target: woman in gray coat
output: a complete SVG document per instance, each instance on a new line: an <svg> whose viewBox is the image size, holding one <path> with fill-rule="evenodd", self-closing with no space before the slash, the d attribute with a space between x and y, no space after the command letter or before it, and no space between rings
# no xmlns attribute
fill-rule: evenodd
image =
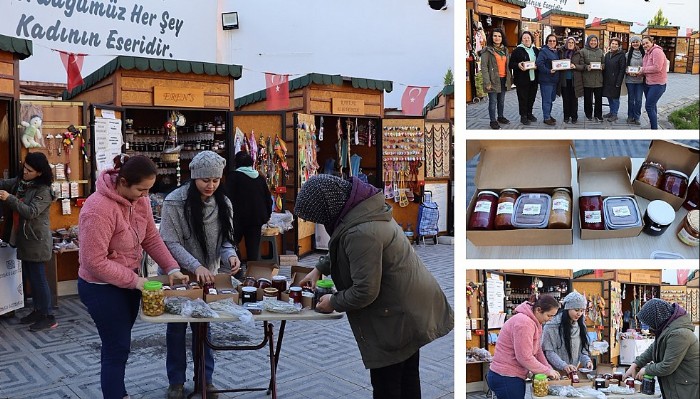
<svg viewBox="0 0 700 399"><path fill-rule="evenodd" d="M592 361L590 357L590 353L584 314L587 304L586 298L574 290L563 299L563 307L554 318L545 324L543 328L542 348L548 362L554 369L562 371L567 374L578 369L576 365L580 364L585 367L592 369Z"/></svg>
<svg viewBox="0 0 700 399"><path fill-rule="evenodd" d="M510 89L512 82L511 70L508 68L510 57L505 40L505 34L501 28L494 28L487 38L487 45L482 52L481 57L481 63L484 91L488 93L490 125L491 129L500 129L500 124L508 124L511 122L504 115L504 104L506 91Z"/></svg>
<svg viewBox="0 0 700 399"><path fill-rule="evenodd" d="M595 119L596 122L603 122L602 111L602 98L603 78L602 69L591 68L593 63L599 64L603 67L604 52L599 46L599 40L597 35L592 34L587 37L585 46L581 51L581 62L577 65L577 69L582 70L584 93L584 112L588 121Z"/></svg>
<svg viewBox="0 0 700 399"><path fill-rule="evenodd" d="M400 226L393 219L391 207L386 204L383 194L380 190L354 177L349 181L330 175L319 175L311 178L303 185L297 197L294 211L296 216L312 222L323 224L330 235L329 252L303 280L315 284L321 275L331 275L338 293L323 295L317 305L317 310L323 312L345 312L358 345L365 367L369 369L375 399L420 398L419 349L430 342L447 334L453 327L453 312L438 283L415 252Z"/></svg>
<svg viewBox="0 0 700 399"><path fill-rule="evenodd" d="M37 331L54 328L58 325L52 311L51 295L45 272L45 263L51 259L52 239L49 224L49 211L53 198L51 187L53 176L49 163L45 155L39 152L31 152L25 157L22 178L0 180L0 204L8 206L11 213L6 219L3 239L17 248L17 258L22 261L23 272L31 284L33 311L19 321L23 324L30 324L30 331Z"/></svg>

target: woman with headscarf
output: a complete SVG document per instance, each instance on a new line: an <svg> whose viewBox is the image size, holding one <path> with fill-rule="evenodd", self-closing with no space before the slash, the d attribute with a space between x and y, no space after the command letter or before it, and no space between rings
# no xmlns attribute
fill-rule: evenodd
<svg viewBox="0 0 700 399"><path fill-rule="evenodd" d="M592 370L593 365L591 361L584 314L587 306L587 299L580 293L573 291L563 299L564 306L552 320L543 326L542 346L545 356L552 367L567 374L577 370L579 363Z"/></svg>
<svg viewBox="0 0 700 399"><path fill-rule="evenodd" d="M644 87L644 78L638 73L627 72L625 83L628 91L628 111L627 124L640 125L641 110ZM630 47L627 56L627 67L632 67L641 68L643 64L644 49L641 45L641 38L638 36L632 36L630 40Z"/></svg>
<svg viewBox="0 0 700 399"><path fill-rule="evenodd" d="M582 72L584 92L584 112L587 118L590 122L594 117L596 122L603 122L602 105L603 74L601 69L592 69L590 64L595 63L600 64L602 69L603 64L604 52L599 46L599 40L596 34L592 34L587 37L585 47L581 51L581 63L576 66L582 68Z"/></svg>
<svg viewBox="0 0 700 399"><path fill-rule="evenodd" d="M530 300L518 305L515 310L515 315L506 321L499 334L495 349L495 353L487 375L488 384L499 399L524 399L526 391L526 385L525 380L529 372L545 374L551 378L560 379L560 374L550 365L545 357L540 341L542 336L542 325L551 320L557 313L560 306L558 301L549 295L541 295L536 299L534 294Z"/></svg>
<svg viewBox="0 0 700 399"><path fill-rule="evenodd" d="M537 57L536 64L538 72L542 102L543 122L548 125L556 125L556 120L551 115L552 107L557 95L557 89L560 77L560 72L552 68L552 62L561 58L557 46L557 37L553 34L549 34L546 39L546 45L540 51Z"/></svg>
<svg viewBox="0 0 700 399"><path fill-rule="evenodd" d="M646 36L642 39L642 45L645 52L643 58L643 65L639 73L644 76L644 94L646 98L645 108L650 121L651 129L658 129L658 118L657 103L666 90L667 82L667 72L666 68L667 60L662 48L654 43L652 37Z"/></svg>
<svg viewBox="0 0 700 399"><path fill-rule="evenodd" d="M539 49L534 44L534 37L530 31L524 31L521 35L521 42L512 53L509 63L509 67L512 71L513 82L516 86L516 90L518 101L520 120L521 124L528 125L532 122L536 122L537 119L532 112L537 93L537 88L538 82L536 69L525 69L525 62L535 62L539 53Z"/></svg>
<svg viewBox="0 0 700 399"><path fill-rule="evenodd" d="M610 108L610 112L603 117L608 121L612 122L616 121L620 103L620 97L622 85L625 75L626 64L625 55L622 50L620 40L613 37L610 41L610 51L604 55L603 70L603 96L607 97Z"/></svg>
<svg viewBox="0 0 700 399"><path fill-rule="evenodd" d="M562 95L564 118L564 123L569 123L576 124L578 119L578 98L582 97L584 92L581 71L583 70L583 66L576 66L581 64L581 54L574 37L568 37L560 50L561 58L571 60L571 69L562 71L558 87L558 94Z"/></svg>
<svg viewBox="0 0 700 399"><path fill-rule="evenodd" d="M310 178L302 187L297 197L294 212L297 216L311 222L323 224L330 235L329 252L302 281L301 285L308 281L313 284L323 275L331 275L338 293L325 295L319 299L316 310L323 312L345 312L358 345L365 367L369 368L374 398L420 398L419 349L424 345L449 333L453 327L453 312L438 283L411 246L402 229L393 219L391 207L385 203L384 195L380 190L354 177L348 180L328 175L318 175Z"/></svg>
<svg viewBox="0 0 700 399"><path fill-rule="evenodd" d="M700 396L698 378L700 374L700 348L697 338L694 333L694 326L688 314L680 305L653 298L644 305L637 315L639 321L649 326L656 338L646 351L636 358L634 362L627 370L624 378L632 376L641 381L645 374L657 377L660 385L663 399L683 399L696 398Z"/></svg>
<svg viewBox="0 0 700 399"><path fill-rule="evenodd" d="M505 35L502 29L498 28L494 28L488 37L487 44L481 54L481 64L484 90L488 93L490 125L491 129L500 129L500 124L508 124L511 122L504 117L504 107L506 90L510 90L512 83L512 78L510 68L508 67L510 57L505 39Z"/></svg>

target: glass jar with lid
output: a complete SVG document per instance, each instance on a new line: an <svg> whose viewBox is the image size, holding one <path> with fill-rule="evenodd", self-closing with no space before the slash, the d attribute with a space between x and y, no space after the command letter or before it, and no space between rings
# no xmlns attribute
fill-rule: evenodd
<svg viewBox="0 0 700 399"><path fill-rule="evenodd" d="M675 211L669 203L661 200L654 200L649 203L644 215L644 226L643 231L652 236L657 236L662 235L675 219Z"/></svg>
<svg viewBox="0 0 700 399"><path fill-rule="evenodd" d="M642 388L641 393L647 395L654 395L655 393L655 381L653 376L651 375L645 374L643 378L642 384Z"/></svg>
<svg viewBox="0 0 700 399"><path fill-rule="evenodd" d="M534 397L546 397L548 394L548 386L549 386L546 374L536 374L533 379L532 393Z"/></svg>
<svg viewBox="0 0 700 399"><path fill-rule="evenodd" d="M468 226L468 230L492 230L494 226L494 221L496 213L498 199L498 195L492 191L482 191L478 193L474 209L471 214Z"/></svg>
<svg viewBox="0 0 700 399"><path fill-rule="evenodd" d="M501 190L497 205L496 215L494 223L494 227L498 230L513 229L512 220L512 216L515 202L520 194L518 190L510 188Z"/></svg>
<svg viewBox="0 0 700 399"><path fill-rule="evenodd" d="M687 245L695 247L700 246L700 211L696 210L692 210L687 214L682 223L677 234L680 241Z"/></svg>
<svg viewBox="0 0 700 399"><path fill-rule="evenodd" d="M571 229L572 221L571 190L565 188L555 188L552 194L552 207L550 214L548 225L548 228L553 229Z"/></svg>
<svg viewBox="0 0 700 399"><path fill-rule="evenodd" d="M677 197L685 198L688 186L689 181L688 177L685 173L675 170L667 170L664 174L664 176L661 188L665 191Z"/></svg>
<svg viewBox="0 0 700 399"><path fill-rule="evenodd" d="M637 180L655 187L660 188L663 179L664 171L664 167L659 163L649 161L643 163L637 175L636 180Z"/></svg>
<svg viewBox="0 0 700 399"><path fill-rule="evenodd" d="M144 315L153 317L162 315L165 311L164 294L162 282L157 281L147 281L144 285L142 293L142 310Z"/></svg>
<svg viewBox="0 0 700 399"><path fill-rule="evenodd" d="M603 209L603 203L602 192L582 192L580 195L579 201L581 229L600 230L605 230L605 225Z"/></svg>
<svg viewBox="0 0 700 399"><path fill-rule="evenodd" d="M325 280L318 280L316 286L312 306L317 312L321 312L316 308L316 306L322 297L327 294L333 294L333 290L334 284L332 280L323 279Z"/></svg>
<svg viewBox="0 0 700 399"><path fill-rule="evenodd" d="M695 178L689 186L685 202L684 201L683 207L688 210L699 209L700 201L700 172L695 177Z"/></svg>

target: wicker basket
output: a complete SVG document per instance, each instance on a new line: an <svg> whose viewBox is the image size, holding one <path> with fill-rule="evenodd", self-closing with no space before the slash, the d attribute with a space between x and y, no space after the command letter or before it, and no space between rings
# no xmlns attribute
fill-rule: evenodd
<svg viewBox="0 0 700 399"><path fill-rule="evenodd" d="M172 139L165 139L163 150L160 157L161 161L167 163L174 163L179 161L180 149L177 145L176 140Z"/></svg>

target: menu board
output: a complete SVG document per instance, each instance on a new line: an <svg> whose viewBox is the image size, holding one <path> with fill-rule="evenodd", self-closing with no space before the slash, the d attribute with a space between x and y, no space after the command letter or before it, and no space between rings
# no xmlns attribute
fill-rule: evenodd
<svg viewBox="0 0 700 399"><path fill-rule="evenodd" d="M96 167L98 172L113 167L113 158L121 153L123 142L122 131L121 127L122 123L120 119L99 118L95 118L94 143L96 162Z"/></svg>

